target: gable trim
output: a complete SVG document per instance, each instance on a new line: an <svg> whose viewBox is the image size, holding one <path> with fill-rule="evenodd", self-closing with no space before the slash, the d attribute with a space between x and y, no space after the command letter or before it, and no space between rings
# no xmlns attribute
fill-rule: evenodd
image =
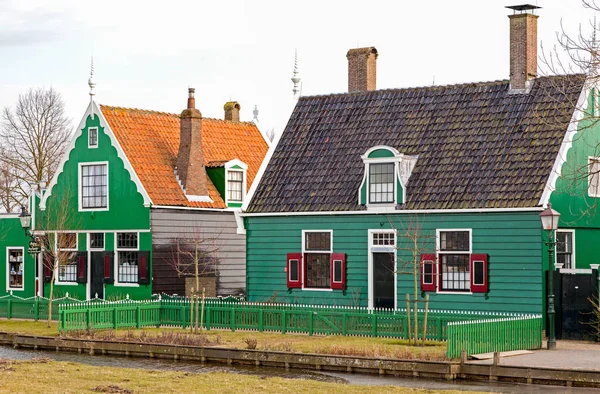
<svg viewBox="0 0 600 394"><path fill-rule="evenodd" d="M545 186L541 197L539 203L542 207L546 207L550 199L552 192L555 190L557 178L561 176L562 167L567 159L567 154L572 146L573 140L578 131L579 122L583 119L586 106L586 103L594 83L588 77L585 81L574 111L566 131L557 156L547 182Z"/></svg>
<svg viewBox="0 0 600 394"><path fill-rule="evenodd" d="M152 202L148 194L124 152L101 111L94 101L92 101L85 112L80 123L73 136L69 144L68 148L65 152L49 185L40 202L40 209L45 211L47 200L52 194L53 189L57 182L57 179L64 170L64 166L70 155L75 145L77 139L82 135L88 116L93 114L99 116L100 124L104 129L112 144L117 151L117 156L123 161L124 167L130 174L132 181L136 184L137 190L143 197L145 207L151 206Z"/></svg>
<svg viewBox="0 0 600 394"><path fill-rule="evenodd" d="M246 198L241 208L244 212L248 207L268 166L277 147L282 137L285 132L285 130L281 133L277 133L275 139L271 145L269 145L269 148L255 176L250 188L246 194Z"/></svg>
<svg viewBox="0 0 600 394"><path fill-rule="evenodd" d="M392 214L445 214L478 213L492 213L515 212L541 212L545 208L539 207L509 208L500 208L446 209L429 209L407 210L397 210L392 207L368 210L356 211L321 211L299 212L275 212L253 213L242 213L241 216L246 217L290 216L332 216L336 215L340 216L347 215L366 215L383 214L387 215Z"/></svg>

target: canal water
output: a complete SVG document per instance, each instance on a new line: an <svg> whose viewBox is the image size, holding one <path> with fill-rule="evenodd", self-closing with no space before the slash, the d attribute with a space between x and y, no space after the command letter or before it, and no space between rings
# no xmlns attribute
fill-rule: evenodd
<svg viewBox="0 0 600 394"><path fill-rule="evenodd" d="M278 377L292 379L306 379L327 382L345 383L359 385L380 386L387 385L434 390L453 390L476 391L504 393L572 393L576 394L591 393L598 393L599 389L557 387L553 386L529 385L496 383L492 384L477 382L450 382L446 381L388 376L380 376L367 374L345 373L318 372L303 370L286 370L278 368L254 367L224 365L219 363L197 363L171 360L107 356L93 356L77 353L29 350L0 346L0 359L28 360L37 357L47 357L57 361L66 361L95 366L104 366L187 372L192 373L226 372L266 377Z"/></svg>

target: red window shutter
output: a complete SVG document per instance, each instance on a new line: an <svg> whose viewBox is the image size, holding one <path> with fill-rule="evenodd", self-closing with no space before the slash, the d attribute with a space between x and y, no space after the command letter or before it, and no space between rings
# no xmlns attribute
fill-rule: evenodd
<svg viewBox="0 0 600 394"><path fill-rule="evenodd" d="M287 279L287 285L288 289L295 288L301 288L302 286L301 276L302 264L302 253L287 253L287 263L286 267Z"/></svg>
<svg viewBox="0 0 600 394"><path fill-rule="evenodd" d="M470 260L470 274L471 292L476 293L484 293L488 292L488 254L472 254Z"/></svg>
<svg viewBox="0 0 600 394"><path fill-rule="evenodd" d="M332 289L343 290L346 288L346 254L342 253L332 253L331 258L330 268L331 272L330 275L331 287Z"/></svg>
<svg viewBox="0 0 600 394"><path fill-rule="evenodd" d="M112 252L105 252L103 262L104 279L103 282L106 283L110 284L114 283L113 272L113 265Z"/></svg>
<svg viewBox="0 0 600 394"><path fill-rule="evenodd" d="M87 269L86 264L87 256L87 252L77 253L77 282L80 283L86 283L87 281Z"/></svg>
<svg viewBox="0 0 600 394"><path fill-rule="evenodd" d="M138 254L138 262L139 266L138 271L138 284L150 284L150 272L149 255L149 251L139 251Z"/></svg>
<svg viewBox="0 0 600 394"><path fill-rule="evenodd" d="M436 291L437 277L437 267L436 254L421 254L420 269L420 275L421 291Z"/></svg>
<svg viewBox="0 0 600 394"><path fill-rule="evenodd" d="M51 282L52 278L52 272L54 265L53 260L53 256L49 253L44 253L43 260L44 264L44 282L47 283Z"/></svg>

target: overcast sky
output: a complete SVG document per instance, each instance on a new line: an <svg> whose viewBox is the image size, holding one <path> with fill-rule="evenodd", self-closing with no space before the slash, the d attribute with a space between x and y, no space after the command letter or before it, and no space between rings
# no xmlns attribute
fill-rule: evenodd
<svg viewBox="0 0 600 394"><path fill-rule="evenodd" d="M232 99L241 103L241 120L251 120L253 105L258 105L262 127L283 129L293 105L291 80L295 47L298 51L304 96L347 91L347 50L353 47L374 46L378 49L377 88L391 88L431 85L434 79L436 85L503 79L509 77L508 10L503 6L525 3L517 0L435 0L419 1L291 0L166 1L134 1L0 0L0 107L12 106L20 93L33 86L52 86L62 94L74 126L79 122L89 101L87 81L92 54L95 62L96 102L103 104L179 113L185 107L188 86L196 87L196 105L206 117L223 118L223 103ZM593 13L583 7L580 0L528 0L541 6L538 37L546 49L554 46L561 21L568 32L576 33L580 23L587 29Z"/></svg>

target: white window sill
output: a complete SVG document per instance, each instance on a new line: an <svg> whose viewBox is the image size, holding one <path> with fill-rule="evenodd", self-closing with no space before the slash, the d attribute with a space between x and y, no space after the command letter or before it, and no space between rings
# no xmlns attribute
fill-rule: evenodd
<svg viewBox="0 0 600 394"><path fill-rule="evenodd" d="M115 281L114 286L123 287L138 287L141 286L137 283L122 283L116 282Z"/></svg>
<svg viewBox="0 0 600 394"><path fill-rule="evenodd" d="M13 288L7 287L7 291L6 289L7 293L9 291L24 291L24 288Z"/></svg>
<svg viewBox="0 0 600 394"><path fill-rule="evenodd" d="M303 291L312 291L325 292L329 292L333 291L333 289L317 288L302 288Z"/></svg>
<svg viewBox="0 0 600 394"><path fill-rule="evenodd" d="M76 286L80 284L81 283L75 282L65 282L55 281L55 285L66 286Z"/></svg>
<svg viewBox="0 0 600 394"><path fill-rule="evenodd" d="M447 294L464 295L470 295L475 294L470 291L437 291L436 294Z"/></svg>

